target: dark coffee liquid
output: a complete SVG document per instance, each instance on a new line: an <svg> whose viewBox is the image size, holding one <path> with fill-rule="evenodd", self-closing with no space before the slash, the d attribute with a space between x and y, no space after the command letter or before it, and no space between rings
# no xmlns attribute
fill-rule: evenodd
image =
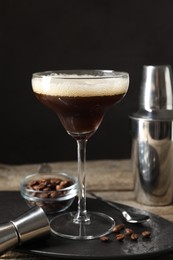
<svg viewBox="0 0 173 260"><path fill-rule="evenodd" d="M41 94L36 94L36 95L40 102L41 102L53 110L59 117L65 129L73 136L77 138L81 138L83 136L88 137L92 135L97 129L102 120L104 113L107 108L121 100L124 94L120 94L116 95L108 96L72 97L64 96L53 96Z"/></svg>

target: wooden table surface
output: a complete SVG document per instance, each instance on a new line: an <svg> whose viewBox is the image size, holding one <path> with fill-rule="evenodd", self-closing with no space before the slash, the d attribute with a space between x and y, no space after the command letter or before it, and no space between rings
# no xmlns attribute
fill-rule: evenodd
<svg viewBox="0 0 173 260"><path fill-rule="evenodd" d="M102 160L100 161L88 161L86 169L87 173L87 190L92 191L106 199L129 205L138 208L143 209L152 213L159 215L164 218L168 220L173 221L173 205L157 207L146 206L138 203L135 199L133 177L131 164L131 160ZM19 185L22 178L27 175L37 172L40 165L35 164L33 165L4 165L0 164L0 190L3 191L15 190L19 190ZM25 259L29 260L52 259L49 257L43 257L24 254L16 252L14 250L6 252L0 259ZM76 175L77 167L76 162L60 162L56 163L50 163L53 170L69 172L71 174ZM173 260L173 254L162 258L156 258L158 259L166 259Z"/></svg>

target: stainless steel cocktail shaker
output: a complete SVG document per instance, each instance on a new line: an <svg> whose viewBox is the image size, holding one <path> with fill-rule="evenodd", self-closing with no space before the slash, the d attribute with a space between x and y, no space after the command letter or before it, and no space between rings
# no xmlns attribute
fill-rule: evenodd
<svg viewBox="0 0 173 260"><path fill-rule="evenodd" d="M140 93L139 104L139 109L137 112L130 116L131 120L132 146L132 168L134 175L135 194L137 201L138 201L147 205L167 205L172 203L173 195L173 189L172 185L173 175L173 88L172 71L170 66L167 66L143 66L143 76Z"/></svg>

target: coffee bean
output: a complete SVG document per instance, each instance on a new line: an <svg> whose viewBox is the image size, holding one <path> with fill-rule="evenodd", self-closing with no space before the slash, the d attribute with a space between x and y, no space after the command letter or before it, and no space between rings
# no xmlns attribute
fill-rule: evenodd
<svg viewBox="0 0 173 260"><path fill-rule="evenodd" d="M69 180L58 178L42 178L44 179L33 180L26 184L26 189L31 190L33 191L28 191L29 195L37 198L41 200L37 201L34 202L32 201L27 202L32 206L33 206L37 205L43 208L47 212L51 212L60 210L67 205L68 205L70 199L65 201L48 201L49 197L51 199L55 199L59 197L59 196L63 196L69 191L63 190L63 189L72 185L74 183L70 180ZM46 199L45 201L43 200Z"/></svg>
<svg viewBox="0 0 173 260"><path fill-rule="evenodd" d="M125 238L125 235L121 233L122 234L118 234L115 236L116 240L121 241Z"/></svg>
<svg viewBox="0 0 173 260"><path fill-rule="evenodd" d="M114 234L114 232L117 233L125 227L125 224L119 224L115 226L112 231Z"/></svg>
<svg viewBox="0 0 173 260"><path fill-rule="evenodd" d="M133 230L129 228L125 228L125 234L127 235L131 235L133 232Z"/></svg>
<svg viewBox="0 0 173 260"><path fill-rule="evenodd" d="M143 237L148 238L151 236L151 232L149 231L143 231L142 234Z"/></svg>
<svg viewBox="0 0 173 260"><path fill-rule="evenodd" d="M107 236L102 236L104 237L100 237L100 240L104 242L108 242L109 241L109 237Z"/></svg>
<svg viewBox="0 0 173 260"><path fill-rule="evenodd" d="M138 239L138 235L134 233L131 234L131 239L135 241L139 240Z"/></svg>

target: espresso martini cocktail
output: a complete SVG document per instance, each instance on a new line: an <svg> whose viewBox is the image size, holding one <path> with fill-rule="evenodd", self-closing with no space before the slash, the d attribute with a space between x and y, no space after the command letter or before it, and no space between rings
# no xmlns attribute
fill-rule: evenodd
<svg viewBox="0 0 173 260"><path fill-rule="evenodd" d="M54 111L58 116L67 133L77 140L78 152L78 208L77 212L64 213L54 218L51 222L51 227L53 232L64 237L75 239L91 239L102 236L110 232L115 224L112 218L102 213L94 212L87 212L86 208L85 161L86 143L90 136L96 131L100 124L107 109L118 102L123 98L127 91L129 83L129 78L128 73L105 70L80 70L76 71L54 71L37 73L33 74L32 81L32 87L35 94L39 101Z"/></svg>

